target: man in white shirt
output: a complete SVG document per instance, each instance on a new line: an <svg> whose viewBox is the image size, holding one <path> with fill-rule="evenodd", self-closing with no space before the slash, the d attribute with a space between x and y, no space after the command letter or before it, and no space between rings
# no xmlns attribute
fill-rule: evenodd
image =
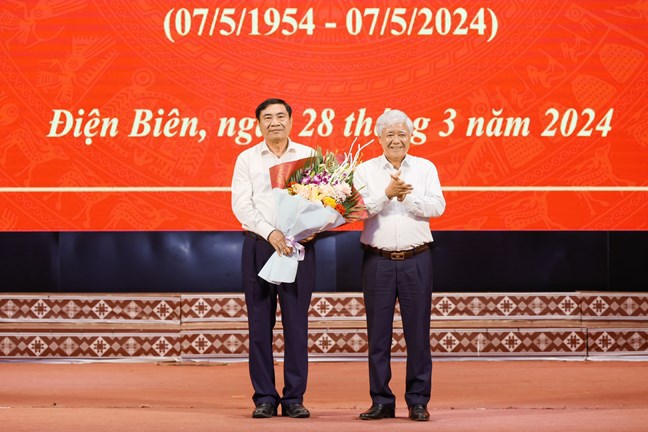
<svg viewBox="0 0 648 432"><path fill-rule="evenodd" d="M290 255L293 249L286 244L284 233L277 229L276 217L277 212L270 182L269 168L278 164L308 157L314 153L312 148L293 142L289 138L293 123L291 107L282 99L267 99L256 108L256 115L264 141L242 152L237 158L232 179L232 210L245 231L242 259L242 276L248 315L249 341L249 370L254 392L253 399L255 406L252 418L268 418L277 415L277 406L282 405L282 415L297 418L308 418L310 414L303 404L303 397L306 390L308 367L308 312L315 283L315 260L313 242L306 243L304 260L299 263L295 283L274 285L259 277L258 273L275 251L281 255ZM284 341L284 387L282 396L276 391L273 358L273 330L276 318L277 296L281 306Z"/></svg>
<svg viewBox="0 0 648 432"><path fill-rule="evenodd" d="M354 174L354 186L361 193L370 216L365 221L360 240L364 249L362 272L362 281L368 328L370 394L373 406L359 416L363 421L395 417L395 397L389 386L391 375L390 359L395 301L399 300L407 351L406 384L405 399L409 409L409 418L418 421L429 421L427 406L431 391L430 323L432 284L432 262L429 244L433 241L429 225L430 218L440 216L445 210L445 203L436 168L432 162L408 154L414 124L406 114L397 110L389 110L376 120L376 133L385 153L359 165Z"/></svg>

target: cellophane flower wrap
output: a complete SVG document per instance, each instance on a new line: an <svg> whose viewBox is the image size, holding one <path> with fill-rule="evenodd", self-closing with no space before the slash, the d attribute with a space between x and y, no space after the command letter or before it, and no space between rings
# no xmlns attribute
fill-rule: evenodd
<svg viewBox="0 0 648 432"><path fill-rule="evenodd" d="M353 186L353 174L360 161L360 151L372 141L360 147L353 153L354 141L348 153L337 155L331 152L324 153L319 149L310 157L276 165L269 170L277 212L277 228L283 232L286 238L286 243L293 249L293 253L287 256L274 253L259 273L260 277L273 284L290 283L295 281L299 261L304 259L304 247L298 242L314 235L340 226L346 223L364 219L368 215L361 196Z"/></svg>

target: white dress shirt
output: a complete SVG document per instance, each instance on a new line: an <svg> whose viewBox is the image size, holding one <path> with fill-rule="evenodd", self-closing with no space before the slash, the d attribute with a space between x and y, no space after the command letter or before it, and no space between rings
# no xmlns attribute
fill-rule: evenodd
<svg viewBox="0 0 648 432"><path fill-rule="evenodd" d="M400 203L395 196L390 201L384 192L391 180L390 174L397 171L383 154L359 165L354 174L354 186L362 195L370 217L364 221L364 228L360 238L363 244L386 250L397 251L407 250L433 241L429 223L430 218L439 216L444 212L446 204L442 192L436 167L427 159L406 155L401 164L399 177L405 182L413 186L413 191Z"/></svg>
<svg viewBox="0 0 648 432"><path fill-rule="evenodd" d="M287 149L281 157L275 156L264 141L241 152L237 158L232 179L232 209L235 215L245 230L252 231L266 239L276 227L276 208L271 186L269 170L274 165L312 156L314 152L312 148L290 141Z"/></svg>

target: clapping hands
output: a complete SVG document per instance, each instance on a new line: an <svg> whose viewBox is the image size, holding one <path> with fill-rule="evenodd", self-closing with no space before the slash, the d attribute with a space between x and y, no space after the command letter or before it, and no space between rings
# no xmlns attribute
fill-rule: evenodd
<svg viewBox="0 0 648 432"><path fill-rule="evenodd" d="M400 177L400 171L395 172L397 173L390 174L392 180L390 182L385 190L386 196L390 199L396 197L399 201L403 201L407 195L413 191L413 187L409 184L404 182Z"/></svg>

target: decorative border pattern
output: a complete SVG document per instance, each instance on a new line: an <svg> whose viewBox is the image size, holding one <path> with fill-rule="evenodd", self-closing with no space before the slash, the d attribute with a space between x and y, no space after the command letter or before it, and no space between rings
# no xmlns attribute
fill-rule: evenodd
<svg viewBox="0 0 648 432"><path fill-rule="evenodd" d="M617 329L611 328L590 330L588 334L589 355L614 354L622 353L627 354L648 354L648 328L631 328Z"/></svg>
<svg viewBox="0 0 648 432"><path fill-rule="evenodd" d="M432 318L445 320L454 319L481 319L485 318L493 320L500 319L581 319L579 294L571 293L535 293L507 294L503 293L493 294L462 294L443 294L433 295L433 305Z"/></svg>
<svg viewBox="0 0 648 432"><path fill-rule="evenodd" d="M100 359L160 357L204 358L247 357L249 344L247 331L239 330L222 331L184 331L180 333L87 333L57 333L37 332L20 334L10 333L0 333L0 356L4 358L87 358ZM434 356L466 357L497 356L557 355L563 356L586 355L588 337L583 329L538 329L516 330L460 329L439 329L431 332L431 348ZM366 356L368 348L366 329L336 329L332 330L314 330L309 332L309 353L314 357L349 357ZM392 343L392 356L406 357L406 346L402 329L396 329ZM646 330L641 337L635 329L616 338L625 337L630 343L636 343L639 350L648 351ZM276 331L273 346L278 358L283 356L284 341L282 333ZM588 340L600 345L602 339L610 337L609 332L602 332L598 337L592 337ZM610 342L605 352L609 352L615 342Z"/></svg>
<svg viewBox="0 0 648 432"><path fill-rule="evenodd" d="M581 319L581 303L579 294L553 293L515 294L460 294L433 294L431 320L494 319ZM246 321L247 311L243 294L210 295L182 296L182 316L184 322ZM361 293L336 294L322 293L314 293L311 302L311 308L309 312L309 321L338 320L349 321L365 319L364 301ZM400 309L397 303L395 313L395 319L400 319ZM278 307L277 318L280 318L280 308Z"/></svg>
<svg viewBox="0 0 648 432"><path fill-rule="evenodd" d="M513 330L463 329L435 329L431 334L431 348L433 355L455 357L467 357L513 355L517 356L538 355L583 356L587 354L587 339L585 331L581 329L535 329ZM246 355L249 344L247 332L241 331L218 332L195 331L197 332L184 332L183 345L183 357L196 358L210 358L227 356ZM368 351L368 337L365 329L336 329L332 330L309 330L309 354L314 357L347 357L366 356ZM406 345L402 329L395 329L392 342L392 357L406 357ZM275 352L280 358L283 354L284 341L281 332L275 332L273 347Z"/></svg>
<svg viewBox="0 0 648 432"><path fill-rule="evenodd" d="M246 321L247 311L243 294L235 294L150 296L74 295L0 295L0 322L149 322L160 323ZM478 294L433 294L431 319L439 321L473 319L509 320L518 319L648 320L648 294L579 293L518 293ZM361 293L314 293L308 318L312 321L331 320L353 321L365 319L364 301ZM395 318L400 320L400 310L397 304ZM277 317L281 314L278 306Z"/></svg>
<svg viewBox="0 0 648 432"><path fill-rule="evenodd" d="M648 294L638 294L634 293L630 294L592 293L585 293L581 295L582 301L581 303L583 319L590 320L648 320Z"/></svg>
<svg viewBox="0 0 648 432"><path fill-rule="evenodd" d="M230 357L246 357L249 349L249 339L248 332L244 330L212 330L202 331L182 331L182 343L183 357L196 358L210 358L227 356ZM281 346L282 344L275 341L275 346Z"/></svg>
<svg viewBox="0 0 648 432"><path fill-rule="evenodd" d="M146 334L139 332L117 334L113 333L58 333L35 332L22 334L8 333L0 333L0 357L8 359L15 358L47 359L56 358L86 358L101 359L159 357L165 358L180 357L181 353L180 336L176 333L156 333Z"/></svg>
<svg viewBox="0 0 648 432"><path fill-rule="evenodd" d="M243 294L175 295L91 295L1 294L0 296L0 359L38 359L71 358L103 359L176 358L198 359L247 357L249 344L247 331L244 327L247 313ZM535 356L648 355L648 294L588 293L498 293L487 294L434 294L431 321L445 322L442 328L433 328L430 338L433 355L443 357ZM368 348L362 293L315 293L312 300L308 319L314 324L309 331L309 352L312 357L366 357ZM567 328L538 327L521 329L515 322L522 319L532 321L557 319L570 324L557 324ZM395 326L391 354L396 357L406 357L406 346L402 329ZM279 358L283 355L283 333L276 330L273 349ZM621 328L615 323L608 329L602 320L635 322L631 328ZM447 327L450 321L456 322L457 326ZM461 320L472 322L462 326ZM401 319L397 309L395 319Z"/></svg>
<svg viewBox="0 0 648 432"><path fill-rule="evenodd" d="M243 294L209 294L205 295L181 295L181 304L182 318L183 322L208 322L231 321L247 321L247 309Z"/></svg>
<svg viewBox="0 0 648 432"><path fill-rule="evenodd" d="M546 329L500 329L496 330L482 329L471 329L459 330L451 329L434 331L431 340L433 354L447 356L527 356L531 355L554 356L583 356L587 354L587 342L586 331L580 328L566 329L550 328Z"/></svg>
<svg viewBox="0 0 648 432"><path fill-rule="evenodd" d="M243 294L216 294L214 295L200 295L182 296L182 314L184 322L210 322L233 321L247 321L247 310ZM325 319L330 320L365 320L364 300L361 293L336 294L324 293L314 293L311 300L311 307L309 311L309 320L313 321ZM280 306L277 304L277 319L279 320L281 316Z"/></svg>
<svg viewBox="0 0 648 432"><path fill-rule="evenodd" d="M124 296L90 295L75 296L71 295L1 295L0 300L0 322L96 322L101 323L112 322L150 322L176 324L180 324L180 296Z"/></svg>

